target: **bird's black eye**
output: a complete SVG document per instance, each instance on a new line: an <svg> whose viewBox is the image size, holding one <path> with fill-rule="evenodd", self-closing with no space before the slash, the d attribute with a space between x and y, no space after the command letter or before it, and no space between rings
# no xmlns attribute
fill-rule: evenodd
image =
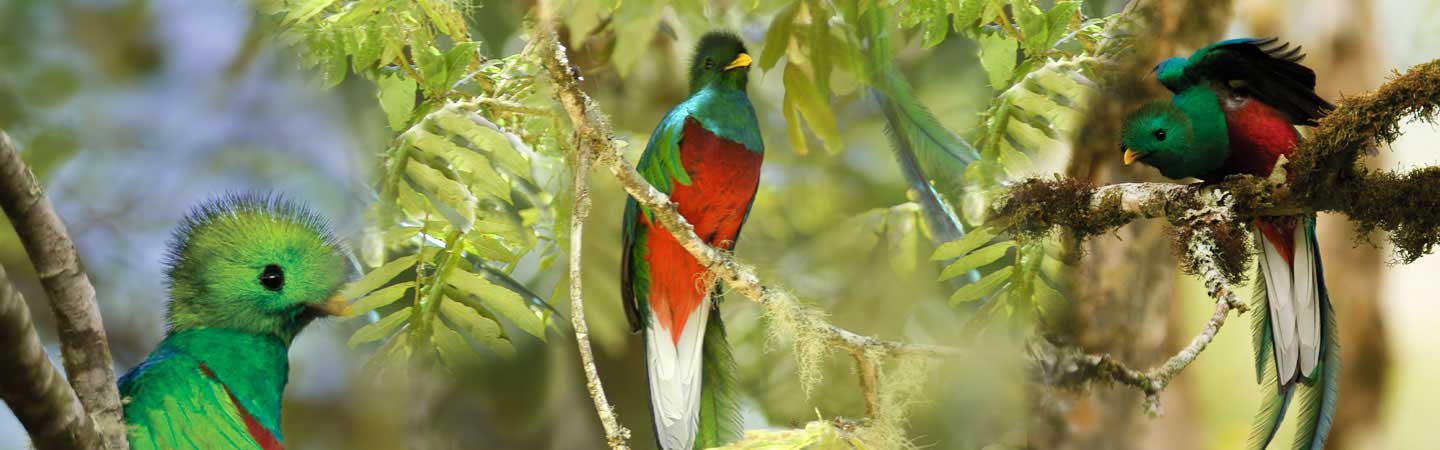
<svg viewBox="0 0 1440 450"><path fill-rule="evenodd" d="M259 277L260 284L267 289L273 291L278 291L283 288L284 280L284 274L282 268L274 263L266 266Z"/></svg>
<svg viewBox="0 0 1440 450"><path fill-rule="evenodd" d="M1155 138L1159 141L1165 141L1167 136L1165 130L1161 129L1156 129L1153 134Z"/></svg>
<svg viewBox="0 0 1440 450"><path fill-rule="evenodd" d="M704 68L708 70L713 69L715 65L715 63L713 59L708 57L704 59Z"/></svg>

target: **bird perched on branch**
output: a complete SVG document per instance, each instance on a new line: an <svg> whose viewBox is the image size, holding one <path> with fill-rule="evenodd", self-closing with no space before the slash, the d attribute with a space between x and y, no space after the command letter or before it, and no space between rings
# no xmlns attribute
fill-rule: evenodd
<svg viewBox="0 0 1440 450"><path fill-rule="evenodd" d="M653 212L628 199L623 220L622 296L632 331L643 335L653 420L661 449L682 450L718 446L738 438L741 431L732 357L717 304L720 296L706 270L654 217ZM710 245L723 250L732 250L751 207L757 189L764 149L755 112L745 92L751 58L737 35L712 31L701 38L690 64L690 96L669 111L655 129L636 168L648 182L668 194L698 236Z"/></svg>
<svg viewBox="0 0 1440 450"><path fill-rule="evenodd" d="M1315 73L1299 62L1304 58L1300 48L1269 39L1244 38L1221 41L1198 50L1188 58L1169 58L1155 68L1157 79L1174 94L1172 100L1149 103L1128 117L1122 129L1123 163L1143 162L1174 179L1193 177L1212 182L1237 173L1268 177L1281 157L1291 158L1300 137L1294 126L1314 126L1333 106L1314 93ZM1251 226L1259 252L1257 303L1253 326L1257 380L1268 387L1250 439L1251 449L1267 448L1296 395L1300 398L1295 449L1323 449L1338 398L1339 354L1335 318L1325 287L1313 212L1294 217L1272 217L1255 220Z"/></svg>
<svg viewBox="0 0 1440 450"><path fill-rule="evenodd" d="M131 449L282 449L281 400L288 376L288 346L301 329L318 317L347 314L350 306L337 293L347 274L344 257L323 219L295 203L270 195L235 195L208 202L192 210L173 235L168 264L169 303L166 317L169 325L166 337L146 359L119 380Z"/></svg>

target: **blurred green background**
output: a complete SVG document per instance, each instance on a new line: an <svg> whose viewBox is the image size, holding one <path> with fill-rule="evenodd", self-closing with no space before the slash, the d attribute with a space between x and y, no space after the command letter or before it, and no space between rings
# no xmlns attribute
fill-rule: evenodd
<svg viewBox="0 0 1440 450"><path fill-rule="evenodd" d="M161 260L171 228L192 203L231 190L280 190L305 200L347 233L358 233L376 157L391 136L368 81L354 78L326 90L245 2L206 0L0 0L0 127L14 137L65 219L97 289L119 372L137 364L162 336L165 292ZM973 349L965 358L932 365L911 418L911 437L923 448L966 449L1025 438L1028 422L1022 330L961 337L967 313L950 307L911 210L893 207L907 201L906 186L885 139L880 113L853 81L834 80L834 107L846 145L839 154L798 153L787 149L780 77L756 71L750 89L769 148L758 200L737 252L766 278L826 310L834 323L859 333L909 341L950 343ZM429 399L414 398L406 387L378 384L359 368L366 355L343 344L358 321L328 321L309 328L294 345L284 425L290 449L403 449L419 435L435 447L508 449L604 447L576 362L573 339L563 319L546 341L516 336L517 358L432 378ZM1425 448L1440 440L1436 417L1440 360L1430 356L1440 339L1429 332L1440 308L1433 300L1440 258L1429 257L1407 266L1386 266L1386 253L1355 246L1343 221L1331 221L1324 256L1344 332L1358 336L1343 353L1362 389L1342 392L1342 435L1331 448ZM1277 35L1305 46L1327 99L1369 90L1394 70L1440 56L1440 3L1432 0L1236 1L1223 35ZM684 67L690 46L709 26L735 30L757 50L775 10L743 8L724 2L704 8L709 23L664 8L659 29L633 65L622 72L607 61L581 61L590 89L630 145L632 162L663 112L685 96ZM1146 423L1132 442L1136 448L1197 449L1237 448L1245 439L1257 400L1246 328L1233 324L1162 397L1166 416ZM792 427L819 418L863 414L850 359L837 353L826 364L824 381L809 395L801 391L789 345L767 343L765 325L753 304L732 294L723 309L741 372L747 429ZM624 196L610 176L594 176L595 212L586 233L586 299L600 371L637 448L651 447L641 348L626 328L618 294L619 222ZM957 37L923 50L917 37L906 34L898 62L924 102L954 131L970 131L992 96L972 41ZM523 44L516 34L531 2L481 2L468 17L492 57L514 54ZM1167 323L1151 324L1139 339L1159 339L1176 349L1195 332L1212 309L1201 287L1187 278L1175 287L1173 309ZM0 225L0 263L25 293L53 355L54 326L26 257L8 225ZM1440 130L1422 123L1406 125L1403 137L1370 164L1399 169L1436 163ZM0 413L0 448L24 448L29 440L12 416ZM1066 421L1078 430L1091 425L1082 404ZM1115 12L1121 1L1087 4L1091 16ZM1044 166L1063 167L1066 149L1057 149Z"/></svg>

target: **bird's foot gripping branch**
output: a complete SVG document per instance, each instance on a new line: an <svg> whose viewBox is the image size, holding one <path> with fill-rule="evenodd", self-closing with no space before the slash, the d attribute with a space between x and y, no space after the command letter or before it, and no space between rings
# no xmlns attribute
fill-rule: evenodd
<svg viewBox="0 0 1440 450"><path fill-rule="evenodd" d="M995 223L1019 235L1040 236L1059 228L1081 240L1106 233L1139 219L1166 218L1173 227L1174 248L1183 271L1201 277L1211 297L1217 300L1215 311L1199 334L1163 364L1144 371L1131 368L1112 356L1089 354L1082 349L1038 341L1034 350L1041 381L1062 387L1080 387L1097 380L1133 386L1144 393L1148 412L1159 413L1158 394L1211 342L1231 310L1245 312L1246 306L1237 297L1233 286L1242 282L1252 252L1246 224L1258 218L1295 215L1304 212L1342 213L1358 224L1360 241L1376 228L1388 234L1400 261L1410 262L1430 252L1440 240L1440 167L1424 167L1404 174L1367 169L1357 160L1367 149L1394 141L1406 119L1433 121L1440 105L1440 64L1439 60L1417 65L1372 92L1343 99L1298 146L1295 159L1282 166L1286 173L1269 177L1235 176L1219 182L1202 184L1128 183L1098 186L1072 179L1030 179L1016 185L990 205L990 216Z"/></svg>

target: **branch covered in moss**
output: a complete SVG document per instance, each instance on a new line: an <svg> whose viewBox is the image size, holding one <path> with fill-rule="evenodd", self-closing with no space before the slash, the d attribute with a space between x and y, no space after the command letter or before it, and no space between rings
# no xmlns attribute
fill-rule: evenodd
<svg viewBox="0 0 1440 450"><path fill-rule="evenodd" d="M1082 238L1105 233L1140 218L1165 218L1178 225L1219 220L1246 221L1259 217L1293 215L1305 211L1341 212L1357 222L1362 234L1378 228L1389 233L1398 253L1406 263L1426 254L1440 241L1440 167L1426 167L1402 174L1371 170L1357 165L1358 156L1374 145L1393 141L1399 135L1399 125L1407 118L1433 120L1440 105L1440 59L1416 66L1392 79L1374 92L1342 99L1336 109L1320 120L1318 127L1296 149L1295 158L1283 166L1293 181L1286 184L1251 176L1234 176L1220 182L1183 185L1160 183L1126 183L1098 187L1073 179L1031 179L1021 182L995 200L990 209L993 220L1021 234L1044 234L1057 225L1072 231Z"/></svg>
<svg viewBox="0 0 1440 450"><path fill-rule="evenodd" d="M625 158L608 120L581 87L581 77L576 67L569 63L564 49L550 28L542 28L543 49L540 53L551 79L556 95L571 118L579 143L578 152L593 152L595 163L610 170L633 198L653 212L659 223L679 241L712 275L735 291L760 304L772 321L783 325L770 328L773 335L783 334L795 342L796 356L800 361L802 383L807 390L820 378L814 364L808 364L833 348L839 348L859 358L877 358L906 356L953 357L961 354L959 349L942 346L895 342L857 334L827 323L823 313L801 302L784 290L765 285L752 268L739 262L731 255L709 246L699 238L666 195L647 182ZM868 402L880 397L867 391L864 397ZM867 410L876 411L877 405L867 404Z"/></svg>
<svg viewBox="0 0 1440 450"><path fill-rule="evenodd" d="M78 254L66 228L7 134L0 130L0 204L9 218L36 270L56 320L63 363L71 385L80 402L95 421L106 447L112 450L128 449L123 422L122 409L108 343L97 303L95 290L81 266Z"/></svg>
<svg viewBox="0 0 1440 450"><path fill-rule="evenodd" d="M1194 184L1132 183L1097 186L1071 179L1029 179L1018 184L996 199L991 208L992 221L1021 235L1042 235L1059 226L1082 238L1102 234L1141 218L1167 218L1174 226L1173 240L1184 272L1200 276L1218 305L1203 330L1183 349L1161 365L1143 372L1129 367L1109 355L1092 355L1075 348L1055 348L1054 355L1042 356L1042 378L1053 385L1078 386L1099 378L1139 388L1146 396L1147 412L1159 413L1158 394L1207 347L1232 310L1246 310L1231 287L1241 280L1251 254L1244 225L1255 218L1319 211L1341 212L1359 223L1362 235L1376 228L1386 230L1406 263L1428 253L1440 239L1440 167L1421 168L1404 175L1370 170L1356 165L1359 155L1374 144L1392 142L1399 134L1399 124L1408 117L1432 121L1440 104L1440 59L1416 66L1371 93L1342 100L1297 147L1294 161L1284 161L1269 178L1235 176L1219 182Z"/></svg>
<svg viewBox="0 0 1440 450"><path fill-rule="evenodd" d="M3 269L0 269L0 347L6 356L0 359L0 372L5 374L0 380L0 395L30 435L34 447L41 450L58 449L88 449L101 448L101 437L70 386L66 384L63 375L50 363L34 327L26 302L8 281Z"/></svg>

